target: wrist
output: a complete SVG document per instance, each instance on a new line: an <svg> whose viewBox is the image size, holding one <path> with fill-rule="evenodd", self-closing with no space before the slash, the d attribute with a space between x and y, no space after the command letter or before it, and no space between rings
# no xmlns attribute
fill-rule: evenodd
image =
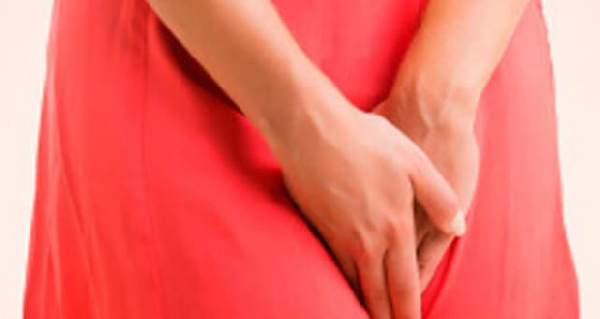
<svg viewBox="0 0 600 319"><path fill-rule="evenodd" d="M255 123L267 141L276 158L281 161L290 154L326 138L333 130L340 129L356 118L360 111L350 103L328 78L312 65L308 68L299 69L300 74L291 75L291 79L286 87L286 94L282 95L282 99L275 106L262 111L260 115L256 116Z"/></svg>
<svg viewBox="0 0 600 319"><path fill-rule="evenodd" d="M398 120L409 124L410 130L414 130L416 134L434 133L452 135L460 135L472 132L474 125L477 109L479 103L481 91L478 87L464 85L436 76L431 76L424 72L413 74L401 74L393 86L389 96L390 105L396 108L392 113L397 113Z"/></svg>

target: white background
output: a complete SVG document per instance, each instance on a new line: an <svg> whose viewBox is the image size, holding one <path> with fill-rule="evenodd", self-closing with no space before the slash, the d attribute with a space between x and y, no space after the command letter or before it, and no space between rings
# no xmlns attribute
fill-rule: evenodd
<svg viewBox="0 0 600 319"><path fill-rule="evenodd" d="M600 217L600 96L600 0L544 0L546 16L549 24L553 58L555 65L561 160L565 200L565 216L579 278L582 304L582 318L591 319L600 318ZM30 216L32 207L38 126L45 62L45 50L51 6L51 0L0 0L0 319L21 318L22 293L25 275Z"/></svg>

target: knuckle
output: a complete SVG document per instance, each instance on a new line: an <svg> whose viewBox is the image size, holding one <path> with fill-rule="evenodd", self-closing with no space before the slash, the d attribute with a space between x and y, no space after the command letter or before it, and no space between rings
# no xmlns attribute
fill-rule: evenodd
<svg viewBox="0 0 600 319"><path fill-rule="evenodd" d="M392 150L394 153L394 157L396 160L395 165L396 170L403 175L405 175L411 171L414 165L413 161L413 145L409 144L399 146L397 150ZM398 154L402 154L399 158Z"/></svg>
<svg viewBox="0 0 600 319"><path fill-rule="evenodd" d="M414 227L407 218L396 217L391 220L386 228L386 232L388 236L388 239L392 241L396 241L410 235Z"/></svg>
<svg viewBox="0 0 600 319"><path fill-rule="evenodd" d="M353 236L353 243L351 248L357 262L363 263L367 263L373 261L376 257L376 244L374 239L370 232L364 231L355 231L355 233Z"/></svg>
<svg viewBox="0 0 600 319"><path fill-rule="evenodd" d="M393 240L402 236L402 230L399 228L402 228L398 225L401 223L399 218L396 216L391 216L386 219L384 230L384 234L385 233L388 239Z"/></svg>
<svg viewBox="0 0 600 319"><path fill-rule="evenodd" d="M411 147L408 158L409 158L410 166L409 170L414 175L418 175L426 169L428 163L428 159L424 152L417 147Z"/></svg>

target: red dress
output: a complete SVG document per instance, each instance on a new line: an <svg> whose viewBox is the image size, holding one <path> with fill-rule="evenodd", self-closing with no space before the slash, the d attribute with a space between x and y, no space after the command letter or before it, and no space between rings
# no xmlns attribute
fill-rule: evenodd
<svg viewBox="0 0 600 319"><path fill-rule="evenodd" d="M284 186L280 168L259 133L158 19L144 0L55 0L48 46L47 69L38 150L36 189L24 310L26 319L282 318L363 319L369 318L325 247L300 216ZM561 184L558 161L552 68L547 39L547 31L538 0L534 0L527 8L507 50L482 97L476 124L477 139L481 147L481 174L474 201L468 213L468 233L453 243L421 301L424 318L570 319L578 317L577 283L563 224ZM425 2L418 0L275 0L275 6L307 55L360 110L369 111L386 96L399 61L414 33Z"/></svg>

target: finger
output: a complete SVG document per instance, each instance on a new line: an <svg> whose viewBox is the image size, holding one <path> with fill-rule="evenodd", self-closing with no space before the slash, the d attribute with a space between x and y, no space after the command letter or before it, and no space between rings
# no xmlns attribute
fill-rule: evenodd
<svg viewBox="0 0 600 319"><path fill-rule="evenodd" d="M353 291L354 291L358 299L362 302L362 298L360 290L360 284L358 278L358 271L353 259L351 258L346 258L347 254L341 254L337 252L344 251L340 246L338 242L334 241L326 241L323 239L325 246L335 262L337 264L343 275ZM321 235L317 232L316 234L322 239Z"/></svg>
<svg viewBox="0 0 600 319"><path fill-rule="evenodd" d="M346 258L339 258L335 255L335 260L353 291L354 291L358 299L363 303L363 298L358 277L358 272L355 264L352 259Z"/></svg>
<svg viewBox="0 0 600 319"><path fill-rule="evenodd" d="M421 291L425 290L433 277L437 269L440 262L447 251L454 238L453 236L445 233L435 231L427 234L420 245L418 251L418 255L420 279L420 287Z"/></svg>
<svg viewBox="0 0 600 319"><path fill-rule="evenodd" d="M387 271L388 286L394 318L420 318L420 294L418 264L415 247L416 247L414 226L414 222L411 217L411 222L410 227L406 227L403 231L406 235L393 241L390 245L387 255L386 261L388 272Z"/></svg>
<svg viewBox="0 0 600 319"><path fill-rule="evenodd" d="M429 233L433 231L437 231L437 229L432 225L430 220L420 204L415 201L414 208L415 212L416 238L416 242L417 248L422 243L425 236Z"/></svg>
<svg viewBox="0 0 600 319"><path fill-rule="evenodd" d="M386 271L382 258L375 258L361 264L358 268L358 273L363 299L372 319L386 319L391 318L391 308L385 273Z"/></svg>
<svg viewBox="0 0 600 319"><path fill-rule="evenodd" d="M466 226L463 212L456 194L441 174L425 154L419 149L417 152L415 169L411 176L411 181L413 185L415 196L418 201L423 207L433 223L439 230L459 236L465 232Z"/></svg>

